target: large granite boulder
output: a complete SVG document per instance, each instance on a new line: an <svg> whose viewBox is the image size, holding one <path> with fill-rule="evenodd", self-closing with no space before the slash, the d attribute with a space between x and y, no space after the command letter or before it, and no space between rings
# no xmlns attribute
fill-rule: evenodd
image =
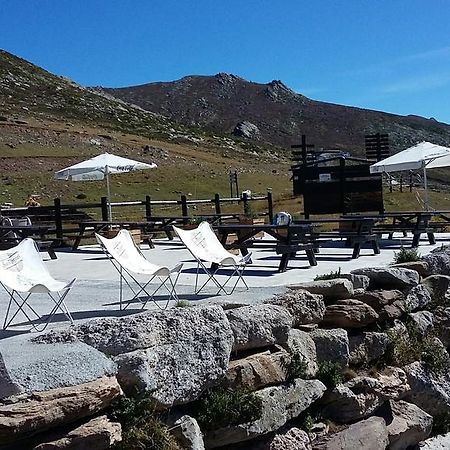
<svg viewBox="0 0 450 450"><path fill-rule="evenodd" d="M389 305L393 303L398 300L404 300L405 296L401 291L397 290L383 290L379 289L381 290L366 291L360 294L355 295L355 299L359 300L369 305L378 313L384 306Z"/></svg>
<svg viewBox="0 0 450 450"><path fill-rule="evenodd" d="M372 417L351 425L346 429L335 434L322 437L312 443L313 450L385 450L389 443L388 435L386 425L384 419L379 417Z"/></svg>
<svg viewBox="0 0 450 450"><path fill-rule="evenodd" d="M286 308L275 305L266 304L250 307L244 307L226 311L226 315L232 330L234 337L233 351L245 350L266 347L275 344L283 344L287 342L289 331L292 325L293 320L291 315Z"/></svg>
<svg viewBox="0 0 450 450"><path fill-rule="evenodd" d="M450 307L438 307L434 312L434 316L433 320L435 332L446 347L450 347Z"/></svg>
<svg viewBox="0 0 450 450"><path fill-rule="evenodd" d="M262 401L262 414L260 418L252 422L221 428L208 433L205 438L205 446L207 449L225 446L252 439L256 437L276 430L283 426L286 422L296 417L310 406L311 404L322 396L326 389L324 385L318 380L308 380L296 379L289 383L272 387L268 387L256 392L256 394Z"/></svg>
<svg viewBox="0 0 450 450"><path fill-rule="evenodd" d="M418 310L422 310L426 308L432 301L432 299L429 290L425 286L421 284L414 287L410 290L405 300L405 304L407 311L413 312Z"/></svg>
<svg viewBox="0 0 450 450"><path fill-rule="evenodd" d="M123 393L115 377L110 378L104 377L97 380L75 386L53 389L45 392L35 393L28 399L14 403L0 405L0 445L8 444L44 431L64 425L77 422L81 419L94 415L108 408L114 400Z"/></svg>
<svg viewBox="0 0 450 450"><path fill-rule="evenodd" d="M406 291L417 285L420 279L419 273L414 270L401 268L385 267L387 268L362 268L354 270L350 273L360 275L367 275L370 279L370 289L397 289L402 291Z"/></svg>
<svg viewBox="0 0 450 450"><path fill-rule="evenodd" d="M353 285L354 290L361 290L365 291L369 286L370 282L370 278L364 275L360 275L349 273L351 274L340 274L340 278L344 278L349 280Z"/></svg>
<svg viewBox="0 0 450 450"><path fill-rule="evenodd" d="M352 282L344 278L337 278L335 279L314 281L298 283L288 286L290 289L295 290L300 289L308 291L313 294L317 294L321 295L326 299L332 299L334 300L345 299L353 297L354 291Z"/></svg>
<svg viewBox="0 0 450 450"><path fill-rule="evenodd" d="M99 351L81 342L55 343L50 345L37 343L28 335L21 335L0 340L0 399L21 393L27 393L51 390L57 388L76 385L92 381L104 376L112 376L116 374L117 368L114 362Z"/></svg>
<svg viewBox="0 0 450 450"><path fill-rule="evenodd" d="M411 325L412 324L417 332L423 336L429 333L433 330L434 326L434 314L429 311L419 311L414 313L408 314L408 318Z"/></svg>
<svg viewBox="0 0 450 450"><path fill-rule="evenodd" d="M415 405L401 400L399 401L390 401L389 406L392 417L391 421L386 420L389 439L389 450L406 450L417 444L428 437L431 432L433 421L433 417L425 412Z"/></svg>
<svg viewBox="0 0 450 450"><path fill-rule="evenodd" d="M345 328L363 328L377 320L379 316L371 306L358 300L352 299L347 299L345 300L340 300L333 304L327 306L322 324L326 326Z"/></svg>
<svg viewBox="0 0 450 450"><path fill-rule="evenodd" d="M121 427L120 423L111 422L106 416L99 416L87 422L64 434L64 436L47 442L42 443L34 447L33 450L89 450L87 449L104 450L109 449L117 443L121 441Z"/></svg>
<svg viewBox="0 0 450 450"><path fill-rule="evenodd" d="M289 351L290 354L300 357L305 364L305 375L310 378L312 378L316 375L318 370L317 357L316 345L309 333L296 329L290 329L288 340L285 346Z"/></svg>
<svg viewBox="0 0 450 450"><path fill-rule="evenodd" d="M276 351L267 351L260 353L254 354L244 358L230 361L225 377L221 384L231 387L241 386L253 391L264 387L268 385L283 383L286 379L288 369L291 359L290 354L284 350L279 349Z"/></svg>
<svg viewBox="0 0 450 450"><path fill-rule="evenodd" d="M270 441L266 447L267 450L311 450L310 439L307 433L299 428L294 427L284 432L278 432Z"/></svg>
<svg viewBox="0 0 450 450"><path fill-rule="evenodd" d="M412 261L392 264L391 267L398 268L404 268L414 270L418 272L420 276L424 278L430 275L430 270L429 266L426 262L422 260L417 260L419 261Z"/></svg>
<svg viewBox="0 0 450 450"><path fill-rule="evenodd" d="M277 295L272 299L266 301L266 303L274 304L284 307L289 311L293 318L293 326L296 327L300 325L319 323L323 318L325 311L325 305L322 295L314 294L302 289L297 289L295 290L289 290L285 293Z"/></svg>
<svg viewBox="0 0 450 450"><path fill-rule="evenodd" d="M438 376L433 375L424 367L423 363L417 361L408 365L403 368L407 375L408 381L411 387L411 392L403 399L416 405L429 414L436 416L442 414L448 414L450 407L450 374Z"/></svg>
<svg viewBox="0 0 450 450"><path fill-rule="evenodd" d="M450 285L450 276L446 275L441 275L437 274L435 275L431 275L426 278L422 280L422 284L429 290L431 297L435 300L444 299L449 289Z"/></svg>
<svg viewBox="0 0 450 450"><path fill-rule="evenodd" d="M314 342L316 347L317 361L318 363L330 361L341 364L343 366L348 366L349 360L349 339L346 330L340 328L332 329L327 330L323 329L317 329L310 332L309 335Z"/></svg>
<svg viewBox="0 0 450 450"><path fill-rule="evenodd" d="M439 248L432 251L428 254L421 258L426 263L428 267L429 274L440 275L450 275L450 247L446 246L448 247L443 248Z"/></svg>
<svg viewBox="0 0 450 450"><path fill-rule="evenodd" d="M233 131L233 135L239 137L250 139L257 140L261 139L260 129L254 124L248 121L243 121L238 123L235 127Z"/></svg>
<svg viewBox="0 0 450 450"><path fill-rule="evenodd" d="M351 365L362 365L378 359L383 356L387 349L389 343L389 339L386 333L376 332L363 332L358 334L349 336L349 361Z"/></svg>
<svg viewBox="0 0 450 450"><path fill-rule="evenodd" d="M183 415L183 416L176 420L171 428L171 433L175 436L177 440L182 446L183 450L204 450L203 435L197 422L194 418L187 415Z"/></svg>

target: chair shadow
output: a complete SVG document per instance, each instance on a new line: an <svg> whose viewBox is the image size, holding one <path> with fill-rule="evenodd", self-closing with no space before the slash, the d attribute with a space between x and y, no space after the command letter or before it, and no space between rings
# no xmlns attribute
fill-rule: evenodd
<svg viewBox="0 0 450 450"><path fill-rule="evenodd" d="M251 276L271 276L275 274L271 272L278 272L278 266L274 267L268 266L259 266L265 269L270 269L268 270L259 270L251 266L253 265L248 265L244 272L244 277ZM221 269L215 274L218 275L229 276L233 273L233 269ZM197 268L188 268L182 270L182 273L187 274L197 274ZM203 270L199 270L199 275L205 275L205 272Z"/></svg>

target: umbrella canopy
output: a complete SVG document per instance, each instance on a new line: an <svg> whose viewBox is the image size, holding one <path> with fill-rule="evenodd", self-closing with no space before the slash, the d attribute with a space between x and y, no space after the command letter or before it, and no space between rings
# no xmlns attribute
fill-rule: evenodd
<svg viewBox="0 0 450 450"><path fill-rule="evenodd" d="M427 168L437 168L450 166L450 148L441 146L424 141L416 145L394 155L378 162L370 166L370 173L392 172L408 170L415 170L422 169L424 182L425 194L425 209L428 209Z"/></svg>
<svg viewBox="0 0 450 450"><path fill-rule="evenodd" d="M106 178L107 186L107 194L109 210L109 220L112 216L111 211L110 195L109 174L122 173L140 170L152 169L157 167L155 163L150 164L129 159L107 153L104 153L100 155L61 170L55 173L55 179L63 180L80 181L102 180Z"/></svg>

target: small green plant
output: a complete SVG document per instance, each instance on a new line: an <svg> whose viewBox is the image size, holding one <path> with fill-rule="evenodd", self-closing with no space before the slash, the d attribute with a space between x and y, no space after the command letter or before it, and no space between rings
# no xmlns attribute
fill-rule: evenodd
<svg viewBox="0 0 450 450"><path fill-rule="evenodd" d="M309 434L311 430L314 425L314 419L310 413L308 412L302 417L301 418L300 427L305 431Z"/></svg>
<svg viewBox="0 0 450 450"><path fill-rule="evenodd" d="M286 372L286 380L292 380L297 378L308 379L307 373L308 365L301 354L296 352L291 354L291 357L285 368Z"/></svg>
<svg viewBox="0 0 450 450"><path fill-rule="evenodd" d="M340 278L341 274L341 268L339 267L340 268L336 271L330 271L330 272L326 274L318 275L314 278L314 281L326 280L337 279L335 278Z"/></svg>
<svg viewBox="0 0 450 450"><path fill-rule="evenodd" d="M437 376L443 375L449 372L450 366L450 358L448 354L445 350L442 345L437 342L435 338L428 337L423 340L422 360L427 370L431 373Z"/></svg>
<svg viewBox="0 0 450 450"><path fill-rule="evenodd" d="M251 219L258 218L259 216L253 209L252 205L248 201L244 203L244 214L243 214L245 218L249 218Z"/></svg>
<svg viewBox="0 0 450 450"><path fill-rule="evenodd" d="M395 264L411 262L419 261L421 259L421 255L420 254L416 248L412 248L408 249L402 246L399 251L394 253L394 262Z"/></svg>
<svg viewBox="0 0 450 450"><path fill-rule="evenodd" d="M247 390L241 387L233 388L229 388L219 387L204 394L195 404L193 413L197 420L202 430L210 430L232 425L254 421L261 417L262 409L262 400L254 393Z"/></svg>
<svg viewBox="0 0 450 450"><path fill-rule="evenodd" d="M175 307L180 308L190 307L191 306L189 302L186 300L177 300Z"/></svg>
<svg viewBox="0 0 450 450"><path fill-rule="evenodd" d="M317 377L328 389L332 389L343 382L342 366L338 363L333 362L329 361L325 361L321 363L320 362Z"/></svg>
<svg viewBox="0 0 450 450"><path fill-rule="evenodd" d="M164 423L160 414L156 410L155 404L150 397L149 392L135 397L121 397L113 406L109 414L110 418L121 423L122 427L122 441L114 446L114 450L142 450L146 449L169 450L181 450L181 448L170 433L169 429Z"/></svg>

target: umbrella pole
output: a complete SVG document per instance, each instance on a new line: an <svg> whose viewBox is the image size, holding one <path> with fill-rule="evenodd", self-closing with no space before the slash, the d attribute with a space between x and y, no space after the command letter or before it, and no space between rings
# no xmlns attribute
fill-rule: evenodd
<svg viewBox="0 0 450 450"><path fill-rule="evenodd" d="M107 165L105 170L106 176L107 191L108 205L108 220L111 221L112 219L112 215L111 198L110 185L109 176L109 172L108 167Z"/></svg>
<svg viewBox="0 0 450 450"><path fill-rule="evenodd" d="M427 176L426 167L424 164L423 169L424 186L425 192L425 209L427 212L429 208L428 201L428 193Z"/></svg>

